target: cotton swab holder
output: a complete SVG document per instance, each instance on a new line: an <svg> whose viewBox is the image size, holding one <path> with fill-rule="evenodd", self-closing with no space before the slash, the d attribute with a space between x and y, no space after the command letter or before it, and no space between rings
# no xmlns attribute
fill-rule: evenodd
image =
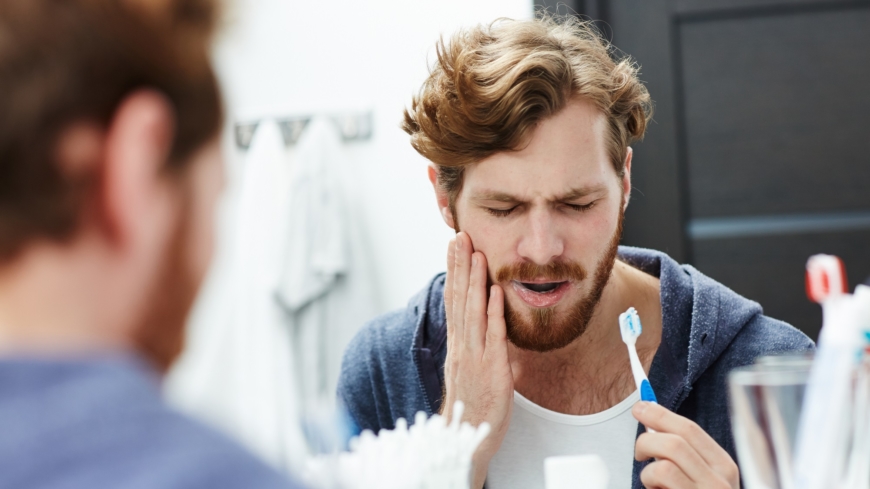
<svg viewBox="0 0 870 489"><path fill-rule="evenodd" d="M459 400L454 405L452 422L448 424L445 418L437 414L427 418L426 412L418 412L410 429L405 419L398 419L394 430L382 430L376 435L370 431L363 431L359 437L351 440L349 452L315 457L308 460L302 479L311 488L322 489L469 489L473 454L491 430L487 422L473 428L468 422L460 422L463 412L463 404Z"/></svg>

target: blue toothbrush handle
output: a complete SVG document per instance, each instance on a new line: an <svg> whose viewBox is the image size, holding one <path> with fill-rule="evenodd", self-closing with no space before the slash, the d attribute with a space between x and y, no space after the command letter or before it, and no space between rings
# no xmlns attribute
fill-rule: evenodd
<svg viewBox="0 0 870 489"><path fill-rule="evenodd" d="M657 400L653 390L648 380L644 379L641 384L640 391L641 401L645 401L655 403L657 404ZM655 433L655 430L647 427L647 431L651 433Z"/></svg>
<svg viewBox="0 0 870 489"><path fill-rule="evenodd" d="M657 403L657 400L653 390L648 380L644 379L641 384L640 389L640 393L641 401L646 401L658 404Z"/></svg>

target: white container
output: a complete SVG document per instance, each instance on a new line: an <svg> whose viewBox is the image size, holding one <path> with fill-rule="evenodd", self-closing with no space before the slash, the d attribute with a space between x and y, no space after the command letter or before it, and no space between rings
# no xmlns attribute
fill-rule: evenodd
<svg viewBox="0 0 870 489"><path fill-rule="evenodd" d="M574 456L559 456L549 457L544 460L545 489L607 489L609 481L609 472L603 459L597 455L576 455Z"/></svg>

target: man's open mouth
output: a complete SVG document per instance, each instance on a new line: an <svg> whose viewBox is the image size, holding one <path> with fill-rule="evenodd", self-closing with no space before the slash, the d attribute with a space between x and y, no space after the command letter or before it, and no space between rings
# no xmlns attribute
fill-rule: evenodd
<svg viewBox="0 0 870 489"><path fill-rule="evenodd" d="M521 286L534 292L542 294L551 293L555 291L562 285L567 283L567 281L562 281L558 282L533 283L523 282L518 282Z"/></svg>
<svg viewBox="0 0 870 489"><path fill-rule="evenodd" d="M540 308L545 308L552 307L559 303L571 287L571 281L539 282L528 282L512 281L512 287L518 296L531 307Z"/></svg>

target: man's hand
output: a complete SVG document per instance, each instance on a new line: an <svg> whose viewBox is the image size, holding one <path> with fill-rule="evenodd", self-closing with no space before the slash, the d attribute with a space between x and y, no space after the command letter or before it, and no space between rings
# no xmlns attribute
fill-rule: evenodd
<svg viewBox="0 0 870 489"><path fill-rule="evenodd" d="M704 487L708 488L739 489L739 473L737 465L726 451L701 428L694 422L653 403L639 402L632 408L632 413L639 422L656 431L641 434L636 443L635 458L639 461L655 458L654 462L645 467L640 476L641 482L649 489L660 488L675 489Z"/></svg>
<svg viewBox="0 0 870 489"><path fill-rule="evenodd" d="M491 432L475 453L472 488L478 489L483 486L489 462L498 450L507 430L513 404L513 378L509 362L504 314L504 292L499 286L493 285L487 302L487 264L483 253L473 251L471 240L467 234L460 232L450 245L448 252L448 264L444 295L447 320L448 349L445 370L446 394L442 409L447 418L451 419L453 403L460 399L465 405L463 420L475 426L487 421L491 426Z"/></svg>

